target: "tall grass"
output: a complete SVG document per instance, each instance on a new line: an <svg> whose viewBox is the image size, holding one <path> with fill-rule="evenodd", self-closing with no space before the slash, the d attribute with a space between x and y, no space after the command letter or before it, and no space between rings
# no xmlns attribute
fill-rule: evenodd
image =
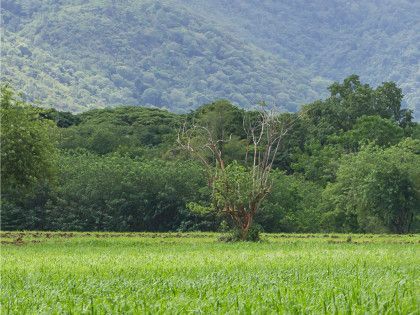
<svg viewBox="0 0 420 315"><path fill-rule="evenodd" d="M216 234L93 234L73 233L65 236L55 233L23 233L19 242L17 233L3 233L1 249L1 314L155 314L172 313L209 314L273 314L277 313L304 314L418 314L420 303L420 236L362 236L354 235L350 238L345 235L264 235L265 241L258 243L219 243Z"/></svg>

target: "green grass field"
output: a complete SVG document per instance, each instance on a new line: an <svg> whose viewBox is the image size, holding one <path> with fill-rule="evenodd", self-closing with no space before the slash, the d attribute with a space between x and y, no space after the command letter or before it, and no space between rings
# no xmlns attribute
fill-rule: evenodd
<svg viewBox="0 0 420 315"><path fill-rule="evenodd" d="M346 235L295 235L281 234L263 235L264 241L259 243L221 243L217 241L218 234L207 233L169 234L135 233L89 233L1 232L1 314L195 314L379 314L419 314L420 302L420 235L395 236L383 235L352 235L351 239Z"/></svg>

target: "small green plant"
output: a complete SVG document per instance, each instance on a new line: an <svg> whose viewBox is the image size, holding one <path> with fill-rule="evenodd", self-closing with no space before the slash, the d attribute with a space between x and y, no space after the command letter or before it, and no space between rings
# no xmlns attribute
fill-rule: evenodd
<svg viewBox="0 0 420 315"><path fill-rule="evenodd" d="M229 225L226 220L224 220L220 223L219 230L220 232L224 233L228 232L230 228Z"/></svg>
<svg viewBox="0 0 420 315"><path fill-rule="evenodd" d="M418 314L419 304L418 295L420 235L409 236L377 235L351 234L352 239L359 246L347 246L346 239L349 234L335 234L339 239L329 239L320 234L264 234L270 242L236 242L231 245L214 241L218 234L201 232L177 233L29 232L0 232L1 291L0 296L1 314L183 314L189 312L204 314ZM259 235L260 230L256 229L248 235Z"/></svg>
<svg viewBox="0 0 420 315"><path fill-rule="evenodd" d="M240 241L257 242L261 240L260 235L263 231L262 227L258 224L253 224L255 225L251 226L245 239L243 239L242 235L242 231L239 229L235 229L227 230L227 233L222 234L219 238L220 241L227 242L236 242Z"/></svg>

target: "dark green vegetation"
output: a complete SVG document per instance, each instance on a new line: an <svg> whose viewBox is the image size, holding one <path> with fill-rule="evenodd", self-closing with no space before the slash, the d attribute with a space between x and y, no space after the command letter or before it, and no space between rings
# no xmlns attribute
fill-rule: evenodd
<svg viewBox="0 0 420 315"><path fill-rule="evenodd" d="M419 307L419 281L420 267L419 236L356 235L284 234L263 235L265 242L228 244L217 242L216 234L192 233L169 233L161 234L141 233L50 233L28 232L24 233L1 233L1 263L2 287L0 299L2 314L50 314L166 314L170 313L243 314L417 314Z"/></svg>
<svg viewBox="0 0 420 315"><path fill-rule="evenodd" d="M9 88L3 88L1 113L2 153L2 213L1 228L5 230L26 229L40 230L121 231L186 231L201 230L214 231L226 226L230 219L204 210L215 206L204 169L185 152L181 150L176 142L178 130L185 120L194 120L229 138L229 142L221 146L227 165L247 166L238 157L244 152L248 142L242 124L245 111L223 101L205 105L190 114L178 115L163 110L133 107L121 107L114 109L98 109L75 115L69 113L35 108L21 102ZM418 232L420 227L420 154L419 125L411 121L411 112L401 108L402 92L392 83L385 83L375 89L361 83L356 75L330 86L330 98L304 106L298 114L281 114L279 121L295 123L283 140L271 174L272 186L271 192L263 202L255 218L255 227L270 232L378 232L395 233ZM13 121L19 121L19 129Z"/></svg>
<svg viewBox="0 0 420 315"><path fill-rule="evenodd" d="M418 65L419 61L418 28L420 6L418 1L398 0L348 2L333 0L299 1L223 0L181 0L107 1L3 0L2 5L3 32L2 41L2 77L24 92L30 101L38 100L44 105L62 110L77 111L113 105L153 105L181 112L185 112L218 98L225 98L242 107L249 107L262 99L293 112L302 104L326 96L325 87L333 80L341 80L350 73L359 73L363 80L375 86L390 79L403 88L408 105L413 109L420 103Z"/></svg>

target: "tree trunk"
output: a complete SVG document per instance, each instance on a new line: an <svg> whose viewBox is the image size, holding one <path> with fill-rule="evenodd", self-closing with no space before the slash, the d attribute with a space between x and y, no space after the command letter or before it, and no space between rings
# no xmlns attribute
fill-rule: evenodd
<svg viewBox="0 0 420 315"><path fill-rule="evenodd" d="M246 213L245 217L243 219L243 223L240 228L241 228L241 239L243 240L247 240L248 235L250 227L251 227L253 219L253 217L251 213Z"/></svg>

